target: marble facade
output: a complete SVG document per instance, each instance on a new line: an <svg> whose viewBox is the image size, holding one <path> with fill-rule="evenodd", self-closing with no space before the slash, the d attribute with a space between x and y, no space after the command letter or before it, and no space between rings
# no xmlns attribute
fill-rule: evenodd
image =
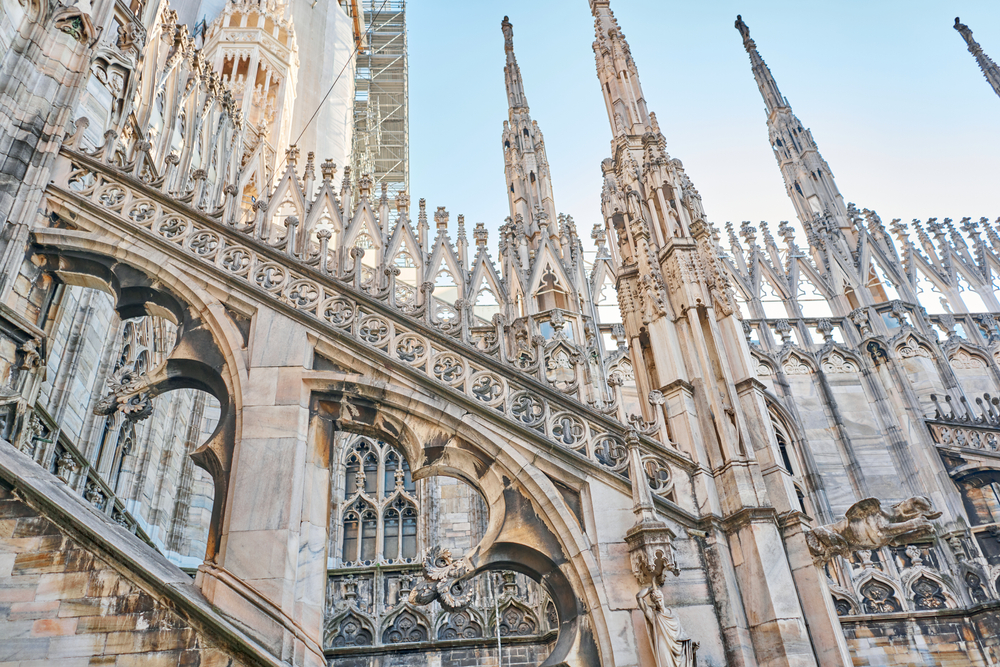
<svg viewBox="0 0 1000 667"><path fill-rule="evenodd" d="M740 17L736 24L766 105L769 140L807 239L800 248L792 228L718 227L644 99L636 63L608 0L591 0L596 65L612 136L591 260L572 218L559 212L539 121L531 117L509 18L502 20L508 112L501 135L510 210L493 257L486 227L402 194L390 201L385 187L326 158L350 131L290 146L316 93L298 95L304 71L322 78L345 64L357 2L228 1L197 35L184 18L213 4L101 1L0 0L0 512L0 664L213 665L542 665L553 666L994 664L1000 603L1000 230L986 218L884 224L877 214L844 201L812 135L795 116ZM326 34L336 38L328 60L306 61ZM351 92L340 91L329 113L351 107ZM322 20L296 29L306 11L322 11Z"/></svg>

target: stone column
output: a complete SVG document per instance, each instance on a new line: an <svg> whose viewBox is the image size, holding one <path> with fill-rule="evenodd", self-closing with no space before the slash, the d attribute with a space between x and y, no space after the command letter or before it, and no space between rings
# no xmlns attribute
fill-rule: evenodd
<svg viewBox="0 0 1000 667"><path fill-rule="evenodd" d="M311 365L311 348L305 327L276 311L262 309L256 314L249 352L249 373L242 398L242 420L232 475L228 515L224 521L222 547L216 564L205 563L199 570L198 583L211 602L258 632L261 641L296 665L325 666L321 648L328 534L329 483L328 434L315 432L310 436L309 394L302 382L303 371Z"/></svg>

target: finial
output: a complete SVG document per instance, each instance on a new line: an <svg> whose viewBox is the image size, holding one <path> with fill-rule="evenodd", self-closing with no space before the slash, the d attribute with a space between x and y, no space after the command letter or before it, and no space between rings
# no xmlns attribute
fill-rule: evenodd
<svg viewBox="0 0 1000 667"><path fill-rule="evenodd" d="M362 175L358 182L358 186L361 198L367 200L369 197L373 182L371 176L367 173Z"/></svg>
<svg viewBox="0 0 1000 667"><path fill-rule="evenodd" d="M299 154L299 150L296 145L292 144L288 149L286 153L286 157L288 166L294 168L297 162Z"/></svg>
<svg viewBox="0 0 1000 667"><path fill-rule="evenodd" d="M410 201L408 194L404 191L402 191L397 194L396 201L396 206L400 217L407 217Z"/></svg>
<svg viewBox="0 0 1000 667"><path fill-rule="evenodd" d="M488 232L483 222L477 222L473 234L477 248L477 249L482 250L486 248L488 240Z"/></svg>
<svg viewBox="0 0 1000 667"><path fill-rule="evenodd" d="M322 176L324 181L332 181L334 177L337 168L335 163L328 159L320 165Z"/></svg>
<svg viewBox="0 0 1000 667"><path fill-rule="evenodd" d="M437 229L439 233L446 233L449 219L449 214L445 207L442 206L437 208L437 210L434 214L434 218Z"/></svg>

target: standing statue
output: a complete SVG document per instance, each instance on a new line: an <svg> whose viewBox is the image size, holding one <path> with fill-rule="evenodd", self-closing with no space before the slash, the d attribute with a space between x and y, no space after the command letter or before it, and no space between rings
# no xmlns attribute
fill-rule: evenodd
<svg viewBox="0 0 1000 667"><path fill-rule="evenodd" d="M665 606L662 592L654 586L646 586L636 596L637 602L646 619L656 667L694 667L698 644L688 637L682 628L678 618L671 609Z"/></svg>

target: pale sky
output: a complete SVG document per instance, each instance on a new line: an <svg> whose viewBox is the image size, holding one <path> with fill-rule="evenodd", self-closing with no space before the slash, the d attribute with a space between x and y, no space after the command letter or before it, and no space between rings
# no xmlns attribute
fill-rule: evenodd
<svg viewBox="0 0 1000 667"><path fill-rule="evenodd" d="M795 218L768 141L764 109L734 19L741 12L760 51L797 116L811 130L846 200L877 211L883 219L1000 217L1000 103L952 25L958 14L988 54L1000 62L1000 2L983 0L941 2L844 0L837 2L612 0L612 7L632 49L649 108L656 113L671 156L682 160L713 223L768 220L773 231L780 220ZM455 216L465 214L469 231L480 220L491 230L490 251L496 257L496 230L508 214L500 137L507 110L503 75L504 53L500 22L506 13L514 25L514 43L532 115L544 133L558 211L572 215L585 239L600 216L600 161L609 156L611 133L595 71L593 22L586 0L410 0L407 7L410 63L410 192L413 203L424 196L431 211L443 205Z"/></svg>

